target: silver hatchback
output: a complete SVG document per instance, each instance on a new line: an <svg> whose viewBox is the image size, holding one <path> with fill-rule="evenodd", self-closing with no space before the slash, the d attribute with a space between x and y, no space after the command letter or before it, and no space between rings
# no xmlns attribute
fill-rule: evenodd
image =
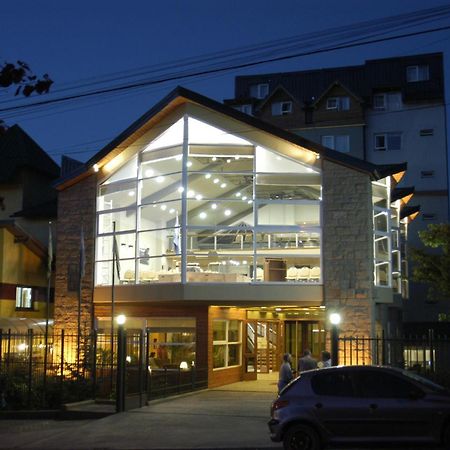
<svg viewBox="0 0 450 450"><path fill-rule="evenodd" d="M272 440L277 442L282 441L286 450L318 450L329 444L375 444L402 443L443 444L450 449L450 393L444 388L410 372L404 370L377 366L341 366L308 371L303 373L284 388L273 403L271 409L271 419L268 423Z"/></svg>

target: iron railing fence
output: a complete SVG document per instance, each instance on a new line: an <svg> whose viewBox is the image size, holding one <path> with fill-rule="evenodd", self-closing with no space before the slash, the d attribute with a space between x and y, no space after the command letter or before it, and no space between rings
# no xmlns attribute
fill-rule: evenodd
<svg viewBox="0 0 450 450"><path fill-rule="evenodd" d="M48 335L46 339L44 334L37 334L30 331L26 334L0 330L0 409L20 409L59 408L65 403L87 399L114 399L116 393L117 371L117 335L104 334L95 332L80 336L62 331ZM140 395L140 406L150 399L207 387L207 370L192 366L185 368L171 366L158 368L152 368L150 364L150 349L151 341L149 333L136 333L128 332L126 336L125 385L125 394L130 397Z"/></svg>

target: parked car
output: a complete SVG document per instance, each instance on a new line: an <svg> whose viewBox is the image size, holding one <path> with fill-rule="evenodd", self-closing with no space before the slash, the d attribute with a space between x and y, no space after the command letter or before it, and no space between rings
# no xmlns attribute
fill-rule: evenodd
<svg viewBox="0 0 450 450"><path fill-rule="evenodd" d="M319 450L327 445L346 444L373 444L400 443L443 444L450 449L450 392L443 387L413 373L400 369L375 366L340 366L306 371L286 386L272 404L269 425L272 440L276 442L283 441L285 450Z"/></svg>

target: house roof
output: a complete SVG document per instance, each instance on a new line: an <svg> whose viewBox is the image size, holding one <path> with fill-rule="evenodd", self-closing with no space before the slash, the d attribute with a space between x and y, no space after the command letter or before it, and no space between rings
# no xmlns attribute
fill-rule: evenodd
<svg viewBox="0 0 450 450"><path fill-rule="evenodd" d="M361 103L363 102L363 99L361 98L344 85L343 83L338 80L336 80L330 84L327 89L325 89L319 97L314 100L311 104L315 106L331 91L334 87L339 86L358 102Z"/></svg>
<svg viewBox="0 0 450 450"><path fill-rule="evenodd" d="M401 210L400 215L400 219L405 219L403 218L409 217L413 215L417 215L420 211L420 205L416 205L412 206L404 206Z"/></svg>
<svg viewBox="0 0 450 450"><path fill-rule="evenodd" d="M414 194L416 188L412 187L402 187L400 188L396 187L392 192L391 197L391 201L395 201L401 199L410 195Z"/></svg>
<svg viewBox="0 0 450 450"><path fill-rule="evenodd" d="M278 86L282 85L300 102L308 104L323 94L336 79L352 92L363 99L370 99L373 93L394 89L402 91L404 101L415 100L444 100L443 63L443 53L432 53L430 54L412 55L381 59L367 60L362 65L327 68L323 69L289 72L261 74L235 77L235 100L249 97L250 87L255 84L264 83L269 84L269 94ZM430 79L419 83L407 83L405 73L408 65L428 64L430 69Z"/></svg>
<svg viewBox="0 0 450 450"><path fill-rule="evenodd" d="M53 219L57 217L57 199L56 197L52 199L23 209L14 213L9 217L24 217L30 219Z"/></svg>
<svg viewBox="0 0 450 450"><path fill-rule="evenodd" d="M243 113L232 108L195 92L182 87L177 87L147 112L138 119L84 164L66 176L59 179L56 184L57 188L61 190L70 185L75 183L82 178L92 173L93 167L113 152L117 154L125 147L125 143L133 141L133 135L146 124L163 116L169 111L182 104L189 102L199 105L244 123L250 126L279 138L317 153L322 158L353 169L367 173L374 179L379 179L406 170L406 163L390 165L379 166L325 147L319 144Z"/></svg>
<svg viewBox="0 0 450 450"><path fill-rule="evenodd" d="M35 141L17 124L7 129L4 134L0 135L0 155L1 159L0 172L0 182L10 181L17 175L17 171L25 167L31 168L47 175L54 180L60 175L60 168Z"/></svg>

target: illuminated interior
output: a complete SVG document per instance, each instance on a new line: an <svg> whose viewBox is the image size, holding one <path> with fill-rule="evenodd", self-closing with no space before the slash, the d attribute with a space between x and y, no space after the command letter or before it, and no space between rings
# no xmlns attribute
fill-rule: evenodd
<svg viewBox="0 0 450 450"><path fill-rule="evenodd" d="M122 284L198 282L196 283L321 283L321 175L316 158L310 158L315 165L305 164L305 158L289 156L185 115L121 166L99 185L97 203L96 285L108 285L112 284L113 230L114 223L120 262L120 273L115 275L115 282Z"/></svg>

